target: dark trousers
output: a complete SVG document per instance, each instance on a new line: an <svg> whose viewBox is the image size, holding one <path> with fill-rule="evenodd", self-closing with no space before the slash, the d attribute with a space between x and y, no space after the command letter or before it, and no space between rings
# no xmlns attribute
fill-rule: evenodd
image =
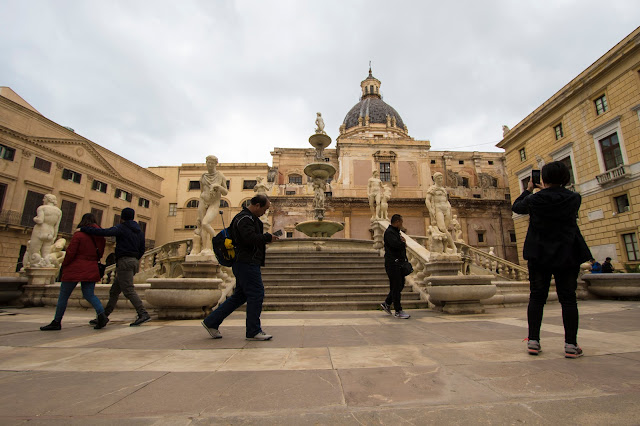
<svg viewBox="0 0 640 426"><path fill-rule="evenodd" d="M225 318L246 302L246 337L250 338L262 331L260 319L264 296L264 286L262 280L260 266L237 262L231 266L236 279L236 286L233 294L228 298L204 320L205 325L210 328L218 329Z"/></svg>
<svg viewBox="0 0 640 426"><path fill-rule="evenodd" d="M61 282L60 291L54 319L60 323L67 308L68 301L78 282ZM95 283L82 281L81 286L82 292L84 299L88 301L93 307L98 315L104 312L104 310L100 301L94 293Z"/></svg>
<svg viewBox="0 0 640 426"><path fill-rule="evenodd" d="M579 265L568 266L550 267L538 264L534 261L529 261L528 265L530 285L530 295L527 313L528 318L529 334L528 339L540 341L540 331L544 308L549 292L551 276L555 277L556 290L562 309L562 315L565 332L565 342L571 344L577 344L577 334L579 319L576 297L577 279L579 272Z"/></svg>
<svg viewBox="0 0 640 426"><path fill-rule="evenodd" d="M138 272L139 262L135 257L122 257L117 260L116 267L116 273L114 281L110 289L109 296L109 300L105 309L105 313L107 316L111 314L115 308L121 292L130 301L136 310L138 315L141 316L148 314L142 302L135 290L134 283L134 275Z"/></svg>
<svg viewBox="0 0 640 426"><path fill-rule="evenodd" d="M393 304L395 311L398 312L402 310L401 301L401 294L403 289L405 285L405 278L402 274L401 268L395 264L385 264L385 269L389 279L390 286L390 290L386 298L385 303L389 305Z"/></svg>

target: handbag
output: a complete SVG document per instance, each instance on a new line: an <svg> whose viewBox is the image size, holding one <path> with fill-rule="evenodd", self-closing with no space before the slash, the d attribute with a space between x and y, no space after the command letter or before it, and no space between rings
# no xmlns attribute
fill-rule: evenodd
<svg viewBox="0 0 640 426"><path fill-rule="evenodd" d="M407 276L411 274L414 270L412 265L408 260L400 261L397 259L396 261L398 265L403 276Z"/></svg>
<svg viewBox="0 0 640 426"><path fill-rule="evenodd" d="M94 244L96 251L98 268L100 277L99 280L102 280L103 277L106 269L106 265L100 262L101 257L98 250L97 245L93 236L91 234L91 238Z"/></svg>

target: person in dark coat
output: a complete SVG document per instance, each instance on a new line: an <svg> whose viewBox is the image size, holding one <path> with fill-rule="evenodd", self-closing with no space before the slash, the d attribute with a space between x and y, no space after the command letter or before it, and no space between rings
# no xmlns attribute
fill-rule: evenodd
<svg viewBox="0 0 640 426"><path fill-rule="evenodd" d="M61 330L61 322L66 309L68 300L78 282L81 282L81 288L84 299L91 303L97 314L95 329L101 329L107 324L108 320L100 301L94 293L95 283L101 279L98 267L98 263L104 253L105 241L104 237L94 237L81 232L75 232L67 248L62 265L62 275L59 295L54 320L48 325L39 328L44 331L55 330ZM100 230L95 217L92 213L83 214L83 217L77 228L88 227Z"/></svg>
<svg viewBox="0 0 640 426"><path fill-rule="evenodd" d="M113 227L105 229L98 229L84 226L81 231L91 235L110 236L116 236L115 254L116 258L116 275L109 293L110 297L105 310L105 315L109 316L115 308L121 291L137 310L137 319L129 326L137 326L151 319L135 289L133 279L139 268L139 259L143 256L145 249L145 237L138 223L134 221L135 211L130 208L124 208L121 214L121 223Z"/></svg>
<svg viewBox="0 0 640 426"><path fill-rule="evenodd" d="M391 315L391 306L392 302L395 310L394 317L400 319L407 319L411 316L404 312L401 305L401 294L405 284L405 277L402 272L401 265L407 260L406 253L406 239L400 234L403 223L402 215L394 214L388 227L384 232L385 268L390 284L390 290L385 301L380 306L387 314Z"/></svg>
<svg viewBox="0 0 640 426"><path fill-rule="evenodd" d="M612 264L611 261L612 260L610 257L606 257L605 261L602 265L602 273L613 273L614 269Z"/></svg>
<svg viewBox="0 0 640 426"><path fill-rule="evenodd" d="M530 297L527 311L529 331L527 348L530 354L536 355L541 351L540 340L540 330L543 314L543 309L547 299L552 275L555 279L557 294L562 307L562 314L565 333L565 358L579 358L583 353L577 342L577 334L579 318L576 297L577 279L580 269L580 264L592 258L589 248L586 244L577 224L577 216L581 201L580 195L565 188L570 180L570 172L562 162L555 161L545 165L541 171L541 184L535 184L542 189L533 195L534 185L531 179L527 188L513 203L512 209L516 214L529 214L529 227L524 243L523 256L528 262L530 289Z"/></svg>

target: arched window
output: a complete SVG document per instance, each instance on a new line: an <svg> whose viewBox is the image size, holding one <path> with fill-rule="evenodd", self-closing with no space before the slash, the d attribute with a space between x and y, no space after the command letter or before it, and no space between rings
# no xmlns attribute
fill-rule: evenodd
<svg viewBox="0 0 640 426"><path fill-rule="evenodd" d="M198 208L199 204L199 200L195 199L187 202L186 207L187 208Z"/></svg>
<svg viewBox="0 0 640 426"><path fill-rule="evenodd" d="M222 208L229 207L229 203L225 200L221 199L220 202L220 208Z"/></svg>
<svg viewBox="0 0 640 426"><path fill-rule="evenodd" d="M292 174L290 175L289 176L289 183L293 184L297 184L301 185L302 183L302 176L298 174Z"/></svg>
<svg viewBox="0 0 640 426"><path fill-rule="evenodd" d="M248 200L245 200L242 204L243 207L247 207L248 209L248 207L251 203L250 204L251 200L250 199L246 199Z"/></svg>

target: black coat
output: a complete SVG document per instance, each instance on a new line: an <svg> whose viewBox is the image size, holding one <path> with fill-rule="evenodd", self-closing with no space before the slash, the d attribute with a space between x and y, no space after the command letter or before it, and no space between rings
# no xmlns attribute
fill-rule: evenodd
<svg viewBox="0 0 640 426"><path fill-rule="evenodd" d="M89 227L82 227L81 231L91 235L108 236L115 236L116 240L115 255L117 259L124 257L133 257L140 259L145 251L145 236L137 222L132 220L128 220L113 227L104 229Z"/></svg>
<svg viewBox="0 0 640 426"><path fill-rule="evenodd" d="M266 242L271 242L272 238L271 233L263 233L263 223L258 217L254 216L248 208L244 207L242 211L236 215L232 221L231 230L236 253L236 261L249 264L264 266L265 262L266 246Z"/></svg>
<svg viewBox="0 0 640 426"><path fill-rule="evenodd" d="M529 214L529 227L524 244L523 255L524 259L551 267L566 265L575 266L589 260L592 256L577 225L577 216L581 201L580 195L563 187L550 187L533 194L526 190L513 203L512 210L519 214Z"/></svg>
<svg viewBox="0 0 640 426"><path fill-rule="evenodd" d="M390 224L384 233L385 264L388 265L395 264L406 260L406 243L401 240L400 230ZM399 262L395 262L397 258Z"/></svg>

